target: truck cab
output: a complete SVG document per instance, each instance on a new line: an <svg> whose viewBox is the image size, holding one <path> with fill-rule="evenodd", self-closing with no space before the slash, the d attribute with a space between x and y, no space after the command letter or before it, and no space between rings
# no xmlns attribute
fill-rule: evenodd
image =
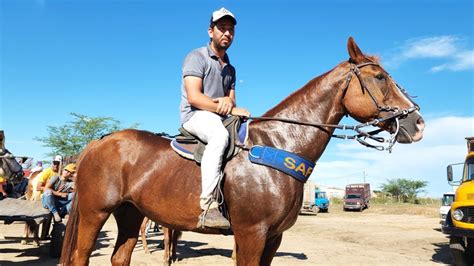
<svg viewBox="0 0 474 266"><path fill-rule="evenodd" d="M318 190L315 191L315 200L314 204L318 207L320 212L328 212L329 205L329 201L328 199L325 191L322 191L318 189Z"/></svg>
<svg viewBox="0 0 474 266"><path fill-rule="evenodd" d="M456 265L474 265L474 137L467 137L468 153L464 162L463 171L461 178L457 180L453 180L453 164L447 166L447 176L448 182L452 185L459 185L455 193L455 197L447 216L445 224L442 228L443 233L448 234L450 239L450 248L452 256Z"/></svg>
<svg viewBox="0 0 474 266"><path fill-rule="evenodd" d="M366 183L360 184L350 184L346 186L345 195L344 197L343 208L344 211L351 210L356 210L361 211L369 207L370 193L370 184Z"/></svg>

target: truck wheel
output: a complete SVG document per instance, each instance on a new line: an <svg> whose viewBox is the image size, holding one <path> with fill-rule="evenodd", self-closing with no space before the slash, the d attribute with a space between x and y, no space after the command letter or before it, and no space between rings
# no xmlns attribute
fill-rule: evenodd
<svg viewBox="0 0 474 266"><path fill-rule="evenodd" d="M318 206L314 205L315 206L312 206L311 210L313 211L311 212L318 213L319 213L320 209Z"/></svg>
<svg viewBox="0 0 474 266"><path fill-rule="evenodd" d="M50 256L54 258L59 258L61 254L62 247L66 226L62 223L54 223L51 235Z"/></svg>
<svg viewBox="0 0 474 266"><path fill-rule="evenodd" d="M474 265L474 238L467 238L467 242L466 255L468 265Z"/></svg>
<svg viewBox="0 0 474 266"><path fill-rule="evenodd" d="M467 261L465 256L466 250L464 243L464 241L462 237L452 236L450 238L450 246L451 254L453 259L454 265L458 266L462 266L467 265Z"/></svg>

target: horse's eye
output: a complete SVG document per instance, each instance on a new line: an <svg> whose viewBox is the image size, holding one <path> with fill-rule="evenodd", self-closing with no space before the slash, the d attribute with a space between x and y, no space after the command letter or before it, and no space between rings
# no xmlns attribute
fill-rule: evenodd
<svg viewBox="0 0 474 266"><path fill-rule="evenodd" d="M375 77L377 78L375 79L381 80L385 80L385 75L381 74L377 74Z"/></svg>

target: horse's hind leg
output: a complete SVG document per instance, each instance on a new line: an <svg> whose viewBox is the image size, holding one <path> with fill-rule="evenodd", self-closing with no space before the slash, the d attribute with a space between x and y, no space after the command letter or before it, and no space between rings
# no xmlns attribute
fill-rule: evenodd
<svg viewBox="0 0 474 266"><path fill-rule="evenodd" d="M144 217L135 206L129 203L124 203L113 213L117 223L118 229L118 235L117 239L111 260L112 265L129 265L130 263L133 250L138 240L138 234Z"/></svg>
<svg viewBox="0 0 474 266"><path fill-rule="evenodd" d="M171 230L173 231L172 236L172 240L171 245L172 243L171 252L171 261L174 262L178 259L177 254L177 243L180 238L181 238L182 234L182 232L178 230L172 229Z"/></svg>
<svg viewBox="0 0 474 266"><path fill-rule="evenodd" d="M21 240L21 245L27 245L28 243L28 241L30 237L30 224L29 226L28 222L25 222L24 234L25 238Z"/></svg>
<svg viewBox="0 0 474 266"><path fill-rule="evenodd" d="M170 265L178 259L176 250L177 246L178 239L181 237L182 233L181 231L169 228L163 227L163 231L164 239L163 238L164 246L163 261L163 265Z"/></svg>
<svg viewBox="0 0 474 266"><path fill-rule="evenodd" d="M163 241L164 245L163 260L163 265L166 266L171 265L172 261L171 256L172 258L171 251L172 247L173 229L167 228L168 227L163 227L163 237L164 235Z"/></svg>
<svg viewBox="0 0 474 266"><path fill-rule="evenodd" d="M143 247L146 254L149 254L150 252L147 243L147 225L150 221L151 220L147 217L145 217L141 225L140 229L140 233Z"/></svg>
<svg viewBox="0 0 474 266"><path fill-rule="evenodd" d="M236 256L237 260L237 265L260 265L261 258L265 247L265 234L263 234L259 231L246 231L244 232L240 232L234 231L235 243Z"/></svg>
<svg viewBox="0 0 474 266"><path fill-rule="evenodd" d="M110 215L110 213L105 212L101 212L94 210L88 209L85 211L81 211L79 208L80 216L77 229L78 234L77 235L76 250L72 256L72 265L88 265L89 259L94 247L100 230Z"/></svg>
<svg viewBox="0 0 474 266"><path fill-rule="evenodd" d="M265 246L260 263L260 265L271 265L271 263L281 243L282 238L282 234L281 234L267 240Z"/></svg>

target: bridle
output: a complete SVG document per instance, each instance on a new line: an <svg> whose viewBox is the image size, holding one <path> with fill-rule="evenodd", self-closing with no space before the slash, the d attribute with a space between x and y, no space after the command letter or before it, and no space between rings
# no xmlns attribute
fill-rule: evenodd
<svg viewBox="0 0 474 266"><path fill-rule="evenodd" d="M398 113L400 110L398 107L393 107L385 105L380 105L376 98L366 85L361 75L360 68L371 65L382 67L378 64L373 62L368 62L357 65L351 64L350 70L346 79L346 85L344 89L344 96L346 92L352 78L355 75L359 81L363 92L367 92L377 109L376 117L380 117L379 116L381 112L392 112L397 114L396 116L390 118L397 118L401 116L406 115L412 112L416 111L420 109L418 105L413 101L406 91L402 88L394 81L389 74L388 77L392 83L396 86L405 97L414 105L409 108L402 110L399 115Z"/></svg>
<svg viewBox="0 0 474 266"><path fill-rule="evenodd" d="M376 107L377 111L376 117L379 117L380 113L385 112L389 112L390 114L382 118L376 118L364 123L353 126L331 124L313 123L296 120L292 119L275 117L248 117L245 119L258 120L271 120L316 127L326 132L328 131L325 128L333 128L343 130L353 130L358 134L352 135L344 135L332 134L331 137L346 139L352 139L357 140L361 145L381 151L386 150L391 152L396 142L396 137L399 131L399 119L407 115L420 109L418 105L413 101L406 91L400 86L389 76L388 77L390 80L412 104L412 106L406 109L402 109L385 105L381 105L366 85L361 75L360 68L371 65L380 67L379 63L369 62L356 65L351 63L351 66L348 74L346 78L346 84L343 89L343 98L344 98L353 77L357 77L362 88L363 92L367 92ZM396 127L393 133L391 133L389 138L386 138L376 135L385 130L379 129L369 132L361 130L363 127L376 126L389 120L394 120ZM379 145L370 144L366 141L367 138L383 144ZM383 143L388 143L385 147Z"/></svg>

